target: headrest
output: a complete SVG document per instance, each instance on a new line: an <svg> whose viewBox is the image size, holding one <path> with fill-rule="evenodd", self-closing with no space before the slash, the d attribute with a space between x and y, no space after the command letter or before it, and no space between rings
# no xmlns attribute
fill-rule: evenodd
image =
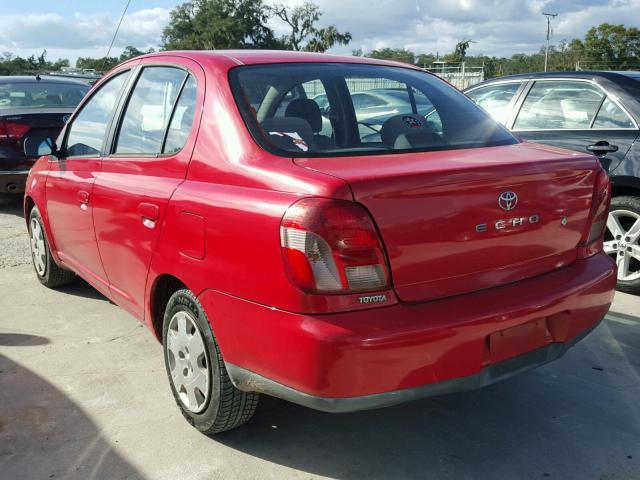
<svg viewBox="0 0 640 480"><path fill-rule="evenodd" d="M290 117L297 117L306 120L310 125L313 132L318 134L322 129L322 116L321 111L318 105L314 100L308 99L295 99L289 103L286 109L285 116Z"/></svg>
<svg viewBox="0 0 640 480"><path fill-rule="evenodd" d="M380 133L382 141L389 147L394 147L396 139L402 134L405 133L428 131L427 127L427 123L424 117L416 114L401 114L390 118L384 122L381 128Z"/></svg>
<svg viewBox="0 0 640 480"><path fill-rule="evenodd" d="M291 151L307 151L310 147L313 141L313 132L308 121L295 117L280 117L266 119L260 124L267 138L274 144L280 148Z"/></svg>
<svg viewBox="0 0 640 480"><path fill-rule="evenodd" d="M433 148L446 146L446 143L437 133L423 130L419 130L414 132L401 133L396 139L394 143L394 149L398 150L407 149L427 147L431 147Z"/></svg>
<svg viewBox="0 0 640 480"><path fill-rule="evenodd" d="M193 122L193 118L195 113L195 105L190 105L183 113L181 120L181 129L190 132Z"/></svg>

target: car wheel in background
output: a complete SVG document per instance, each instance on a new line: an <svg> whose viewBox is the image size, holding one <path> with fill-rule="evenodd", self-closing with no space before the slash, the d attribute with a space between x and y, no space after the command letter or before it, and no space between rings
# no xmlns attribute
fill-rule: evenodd
<svg viewBox="0 0 640 480"><path fill-rule="evenodd" d="M30 244L33 263L38 279L42 284L50 288L62 286L71 282L76 278L75 273L62 268L57 265L51 254L45 233L41 217L36 206L30 211L28 228L30 239Z"/></svg>
<svg viewBox="0 0 640 480"><path fill-rule="evenodd" d="M605 252L615 260L618 266L618 274L617 289L624 292L639 294L640 290L640 197L622 196L612 199L605 235Z"/></svg>
<svg viewBox="0 0 640 480"><path fill-rule="evenodd" d="M175 400L187 421L204 434L211 435L235 428L247 422L252 416L258 404L259 394L241 392L233 385L228 375L218 346L204 311L195 295L186 288L172 294L165 311L163 325L163 347L167 374Z"/></svg>

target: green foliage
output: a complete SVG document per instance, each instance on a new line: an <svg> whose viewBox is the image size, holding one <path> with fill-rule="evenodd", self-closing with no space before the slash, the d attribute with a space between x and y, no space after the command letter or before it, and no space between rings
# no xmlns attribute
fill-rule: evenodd
<svg viewBox="0 0 640 480"><path fill-rule="evenodd" d="M350 42L352 37L349 32L339 32L334 25L323 28L317 28L316 25L322 15L322 13L317 5L309 1L305 1L302 5L292 8L279 4L269 8L269 12L287 25L291 32L280 39L281 46L285 49L310 51L315 52L324 52L337 44L346 45Z"/></svg>
<svg viewBox="0 0 640 480"><path fill-rule="evenodd" d="M640 69L640 29L633 27L626 28L623 24L616 25L604 23L592 28L586 33L584 41L576 40L572 41L572 47L581 53L581 67L585 69Z"/></svg>
<svg viewBox="0 0 640 480"><path fill-rule="evenodd" d="M193 49L197 50L245 48L272 48L277 45L272 30L265 25L269 17L269 11L261 0L191 0L180 5L171 11L169 25L163 30L163 48L168 50L181 49Z"/></svg>
<svg viewBox="0 0 640 480"><path fill-rule="evenodd" d="M47 53L45 49L39 56L33 55L25 59L25 58L15 56L9 52L0 53L0 75L21 75L28 74L47 73L53 71L58 71L63 67L68 67L70 62L66 59L60 59L54 62L46 60Z"/></svg>
<svg viewBox="0 0 640 480"><path fill-rule="evenodd" d="M393 48L381 48L383 49L374 50L365 56L372 58L379 59L392 60L412 64L414 64L415 60L415 54L407 49L402 48L391 49Z"/></svg>
<svg viewBox="0 0 640 480"><path fill-rule="evenodd" d="M470 45L470 44L474 42L470 39L466 40L463 40L457 43L455 47L454 52L449 54L445 55L444 60L448 62L457 63L465 61L466 57L466 53Z"/></svg>

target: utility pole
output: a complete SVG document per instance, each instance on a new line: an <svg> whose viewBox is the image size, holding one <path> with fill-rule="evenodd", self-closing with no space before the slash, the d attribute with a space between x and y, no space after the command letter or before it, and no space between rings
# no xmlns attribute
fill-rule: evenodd
<svg viewBox="0 0 640 480"><path fill-rule="evenodd" d="M546 45L545 54L544 71L547 72L548 60L548 55L550 39L551 30L550 26L552 18L554 18L558 16L558 14L548 13L543 13L545 12L541 13L547 18L547 24Z"/></svg>

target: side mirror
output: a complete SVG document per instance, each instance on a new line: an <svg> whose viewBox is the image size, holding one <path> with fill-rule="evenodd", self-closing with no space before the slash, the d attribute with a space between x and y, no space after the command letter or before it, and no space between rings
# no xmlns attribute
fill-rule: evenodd
<svg viewBox="0 0 640 480"><path fill-rule="evenodd" d="M34 158L46 155L55 155L58 151L54 140L49 137L34 136L25 138L24 143L24 153L29 158Z"/></svg>

